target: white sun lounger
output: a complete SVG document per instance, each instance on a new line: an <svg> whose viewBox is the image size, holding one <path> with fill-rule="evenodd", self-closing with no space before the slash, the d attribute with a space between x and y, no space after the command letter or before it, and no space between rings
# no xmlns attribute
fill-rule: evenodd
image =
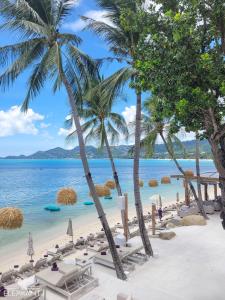
<svg viewBox="0 0 225 300"><path fill-rule="evenodd" d="M64 296L69 300L73 298L78 299L85 293L91 290L98 285L98 280L89 274L90 266L84 268L67 264L61 263L58 265L59 271L51 271L51 268L46 269L36 274L37 281L38 280L49 288L55 291L55 292Z"/></svg>
<svg viewBox="0 0 225 300"><path fill-rule="evenodd" d="M38 299L43 295L42 299L46 300L45 299L44 286L37 284L36 279L35 281L35 276L31 276L31 277L21 280L20 280L16 283L13 284L6 287L7 293L4 299L9 300L34 300Z"/></svg>
<svg viewBox="0 0 225 300"><path fill-rule="evenodd" d="M97 264L103 265L112 269L116 269L115 268L111 253L109 250L104 253L106 254L98 253L94 258L94 262ZM129 254L129 252L121 249L118 253L124 268L124 270L129 272L134 270L135 268L134 264L130 262L127 261L126 258Z"/></svg>
<svg viewBox="0 0 225 300"><path fill-rule="evenodd" d="M89 245L87 249L91 251L98 252L100 252L104 250L109 248L108 242L104 241L102 242L97 242L93 245Z"/></svg>

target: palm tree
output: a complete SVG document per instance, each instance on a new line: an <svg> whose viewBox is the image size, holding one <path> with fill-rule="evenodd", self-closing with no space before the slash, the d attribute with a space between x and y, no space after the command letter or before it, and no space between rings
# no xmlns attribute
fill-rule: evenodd
<svg viewBox="0 0 225 300"><path fill-rule="evenodd" d="M183 145L176 135L171 129L171 125L170 120L163 117L163 102L157 97L153 97L145 101L144 106L145 109L148 114L142 114L142 126L141 131L144 136L141 142L141 146L145 148L148 156L152 156L154 149L158 136L161 138L171 158L174 162L176 166L181 173L181 174L185 175L185 172L181 166L176 158L174 150L174 145L177 145L185 152ZM200 211L203 216L207 218L203 205L202 198L198 197L196 193L195 189L191 181L189 179L188 182L194 197L198 205ZM196 152L196 156L198 156L197 151ZM196 159L196 166L198 165Z"/></svg>
<svg viewBox="0 0 225 300"><path fill-rule="evenodd" d="M108 94L108 90L102 88L103 79L99 76L99 80L93 80L92 87L89 88L88 91L84 92L85 96L84 97L85 100L80 112L81 117L87 121L82 125L82 131L85 136L85 143L92 140L99 140L101 150L105 145L110 161L113 175L115 182L118 195L122 197L122 190L113 157L109 141L109 136L111 140L111 144L113 144L119 140L120 136L124 136L127 140L129 134L126 122L124 118L119 114L112 111L112 106L118 95L116 92L113 96ZM77 135L77 131L72 131L74 132L70 133L67 139L69 141ZM71 118L65 122L72 128Z"/></svg>
<svg viewBox="0 0 225 300"><path fill-rule="evenodd" d="M99 218L104 229L108 241L118 278L123 279L127 279L118 255L111 231L102 206L96 192L85 151L85 146L80 123L77 103L80 98L81 85L88 85L90 74L94 76L96 69L96 65L88 56L78 49L80 38L75 35L60 32L60 27L64 19L71 11L71 0L19 0L15 1L7 0L1 0L0 5L0 15L5 21L0 28L18 32L21 41L17 43L0 48L0 60L1 66L6 68L0 78L0 82L3 87L10 86L24 70L31 72L28 83L28 90L22 107L23 111L27 111L30 101L38 95L45 83L54 80L53 88L55 92L62 85L64 85L68 95L69 102L77 132L80 150L80 154L87 182L97 210Z"/></svg>
<svg viewBox="0 0 225 300"><path fill-rule="evenodd" d="M130 79L135 87L136 95L136 123L135 138L134 161L133 174L134 188L135 204L139 226L140 233L145 251L147 255L152 256L153 252L145 224L143 214L143 208L141 198L139 182L139 169L140 147L140 129L142 97L141 90L135 85L138 77L138 73L134 66L135 62L135 54L142 31L141 27L134 31L128 26L124 26L122 20L126 12L138 13L140 8L138 0L96 0L100 8L105 11L106 22L102 21L97 21L93 19L85 17L81 17L87 22L86 28L92 30L100 36L104 38L109 45L111 50L114 54L116 60L123 61L128 65L117 72L105 81L105 86L114 91L119 89Z"/></svg>

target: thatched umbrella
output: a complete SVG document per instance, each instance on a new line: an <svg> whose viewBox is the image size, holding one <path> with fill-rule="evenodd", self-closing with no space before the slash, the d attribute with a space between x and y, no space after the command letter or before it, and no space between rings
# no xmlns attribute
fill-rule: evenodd
<svg viewBox="0 0 225 300"><path fill-rule="evenodd" d="M186 170L185 172L184 170L184 175L187 177L193 177L194 176L194 172L191 170Z"/></svg>
<svg viewBox="0 0 225 300"><path fill-rule="evenodd" d="M98 196L98 197L102 197L109 196L111 193L110 189L108 187L104 185L95 185L95 189Z"/></svg>
<svg viewBox="0 0 225 300"><path fill-rule="evenodd" d="M69 188L64 188L60 190L57 195L57 203L63 205L74 205L77 201L77 195L75 191L73 189Z"/></svg>
<svg viewBox="0 0 225 300"><path fill-rule="evenodd" d="M108 180L105 184L105 186L109 188L110 189L115 189L116 188L116 184L115 181L111 180Z"/></svg>
<svg viewBox="0 0 225 300"><path fill-rule="evenodd" d="M170 184L171 182L171 180L169 176L165 176L161 178L161 184Z"/></svg>
<svg viewBox="0 0 225 300"><path fill-rule="evenodd" d="M1 208L0 211L0 228L3 229L7 229L11 230L21 228L23 224L23 214L21 210L17 208L9 207L5 207L7 208Z"/></svg>
<svg viewBox="0 0 225 300"><path fill-rule="evenodd" d="M154 179L150 179L152 180L149 180L149 187L157 187L158 185L158 181Z"/></svg>
<svg viewBox="0 0 225 300"><path fill-rule="evenodd" d="M34 249L33 246L33 241L31 233L29 233L28 240L28 244L27 255L30 256L30 262L33 262Z"/></svg>
<svg viewBox="0 0 225 300"><path fill-rule="evenodd" d="M69 219L67 231L67 235L71 237L72 239L72 243L73 241L73 235L74 237L73 232L72 220L70 219Z"/></svg>
<svg viewBox="0 0 225 300"><path fill-rule="evenodd" d="M143 187L144 185L144 181L143 180L139 180L139 187Z"/></svg>

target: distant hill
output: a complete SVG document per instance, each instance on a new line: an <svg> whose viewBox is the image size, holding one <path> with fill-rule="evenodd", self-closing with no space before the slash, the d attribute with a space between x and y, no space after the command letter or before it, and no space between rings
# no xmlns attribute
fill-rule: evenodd
<svg viewBox="0 0 225 300"><path fill-rule="evenodd" d="M71 150L67 150L59 147L45 151L39 151L33 154L27 156L23 155L17 156L8 156L1 159L65 159L80 158L79 151L79 147L75 147L75 148ZM114 158L132 158L130 152L132 146L126 145L122 145L118 146L112 146L112 150ZM92 146L86 146L86 151L88 158L92 158L94 159L101 158L108 158L107 153L105 147L102 151ZM195 158L195 140L189 141L182 142L186 149L186 158ZM201 158L212 158L210 148L208 142L205 140L200 142L200 146ZM168 154L163 144L157 144L155 148L155 153L153 158L168 158ZM184 158L183 154L180 150L175 148L177 158ZM141 152L141 157L144 158L146 157L144 151Z"/></svg>

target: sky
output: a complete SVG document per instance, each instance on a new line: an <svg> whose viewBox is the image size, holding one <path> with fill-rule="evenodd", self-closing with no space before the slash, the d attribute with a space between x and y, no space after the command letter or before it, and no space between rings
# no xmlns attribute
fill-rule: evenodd
<svg viewBox="0 0 225 300"><path fill-rule="evenodd" d="M64 128L64 121L69 112L68 102L66 93L63 88L55 94L52 93L52 89L51 82L48 81L37 98L32 101L28 112L25 114L20 111L20 107L23 101L26 91L29 72L25 72L17 80L14 85L7 90L0 90L0 157L11 155L30 154L40 150L47 150L56 147L70 148L77 145L75 141L74 145L69 145L65 142L65 138L68 132ZM77 0L70 16L66 18L63 27L63 31L73 33L81 37L83 41L80 47L82 50L94 58L100 58L112 56L108 49L107 44L93 33L88 31L83 30L84 24L79 16L84 15L98 20L102 20L105 12L98 8L94 0ZM123 97L126 101L118 99L113 108L114 111L122 114L125 118L127 122L132 121L135 115L135 94L128 86L124 88ZM0 32L0 46L4 46L16 42L18 39L15 33L5 32ZM103 65L101 72L106 77L112 74L123 66L115 62L113 63L107 63ZM186 137L184 139L191 139L193 136ZM125 143L121 139L120 143Z"/></svg>

